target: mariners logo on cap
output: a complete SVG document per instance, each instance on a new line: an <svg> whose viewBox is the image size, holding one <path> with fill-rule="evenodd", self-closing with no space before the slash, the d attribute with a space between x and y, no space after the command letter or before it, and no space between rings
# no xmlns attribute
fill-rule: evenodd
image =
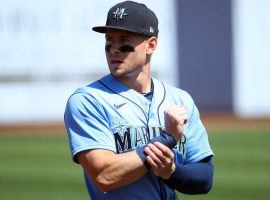
<svg viewBox="0 0 270 200"><path fill-rule="evenodd" d="M124 8L118 8L111 14L114 15L115 20L116 19L122 19L124 15L125 16L129 14L125 13L125 11L127 9Z"/></svg>

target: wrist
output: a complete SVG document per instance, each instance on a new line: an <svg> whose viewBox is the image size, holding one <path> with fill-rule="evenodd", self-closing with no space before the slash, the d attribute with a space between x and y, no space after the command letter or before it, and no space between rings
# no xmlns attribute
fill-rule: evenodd
<svg viewBox="0 0 270 200"><path fill-rule="evenodd" d="M141 147L143 146L138 146L135 151L136 151L137 154L143 163L146 168L148 169L152 168L151 167L147 161L146 158L147 156L144 151L145 146Z"/></svg>
<svg viewBox="0 0 270 200"><path fill-rule="evenodd" d="M177 133L179 132L175 133L174 132L170 130L166 130L166 128L164 132L172 136L176 141L180 141L182 136L182 133Z"/></svg>
<svg viewBox="0 0 270 200"><path fill-rule="evenodd" d="M177 144L177 142L173 136L165 132L164 131L161 135L155 138L151 139L149 143L155 144L153 143L158 142L166 146L171 149L175 147ZM147 144L143 146L137 146L136 148L136 152L146 167L148 169L152 168L151 167L147 161L146 158L147 156L145 152L144 153L144 149L147 145ZM175 167L174 165L174 169L175 171Z"/></svg>
<svg viewBox="0 0 270 200"><path fill-rule="evenodd" d="M149 143L155 144L153 143L158 142L159 142L171 149L175 147L177 144L177 140L170 134L165 131L163 131L163 133L159 136L152 139L151 139Z"/></svg>
<svg viewBox="0 0 270 200"><path fill-rule="evenodd" d="M167 176L161 178L164 179L169 179L174 172L176 168L175 164L173 163L169 172Z"/></svg>
<svg viewBox="0 0 270 200"><path fill-rule="evenodd" d="M166 133L171 135L176 141L180 141L181 140L181 136L178 134L171 134L170 132L166 132Z"/></svg>

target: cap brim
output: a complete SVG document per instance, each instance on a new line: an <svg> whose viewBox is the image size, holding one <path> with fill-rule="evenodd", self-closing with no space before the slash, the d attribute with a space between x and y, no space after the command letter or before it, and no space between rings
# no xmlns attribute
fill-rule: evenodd
<svg viewBox="0 0 270 200"><path fill-rule="evenodd" d="M147 34L136 31L130 28L115 26L95 26L97 27L93 27L92 30L99 33L106 33L108 29L109 31L109 29L120 30L130 32L136 33L144 35L148 35Z"/></svg>

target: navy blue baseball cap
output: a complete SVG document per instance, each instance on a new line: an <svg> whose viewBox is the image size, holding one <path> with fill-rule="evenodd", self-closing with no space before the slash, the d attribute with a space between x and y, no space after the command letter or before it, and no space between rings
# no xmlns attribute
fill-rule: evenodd
<svg viewBox="0 0 270 200"><path fill-rule="evenodd" d="M132 32L148 36L153 36L158 37L158 20L154 12L145 5L144 4L131 1L125 1L120 3L119 3L112 7L108 12L107 17L106 26L97 26L92 28L92 30L101 33L105 33L109 29L114 29Z"/></svg>

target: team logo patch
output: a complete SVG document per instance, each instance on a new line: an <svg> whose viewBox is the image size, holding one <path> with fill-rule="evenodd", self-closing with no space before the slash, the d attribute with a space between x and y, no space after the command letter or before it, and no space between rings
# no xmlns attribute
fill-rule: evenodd
<svg viewBox="0 0 270 200"><path fill-rule="evenodd" d="M123 16L127 16L129 14L125 13L126 8L125 10L125 8L118 8L111 14L114 15L114 19L123 19Z"/></svg>

